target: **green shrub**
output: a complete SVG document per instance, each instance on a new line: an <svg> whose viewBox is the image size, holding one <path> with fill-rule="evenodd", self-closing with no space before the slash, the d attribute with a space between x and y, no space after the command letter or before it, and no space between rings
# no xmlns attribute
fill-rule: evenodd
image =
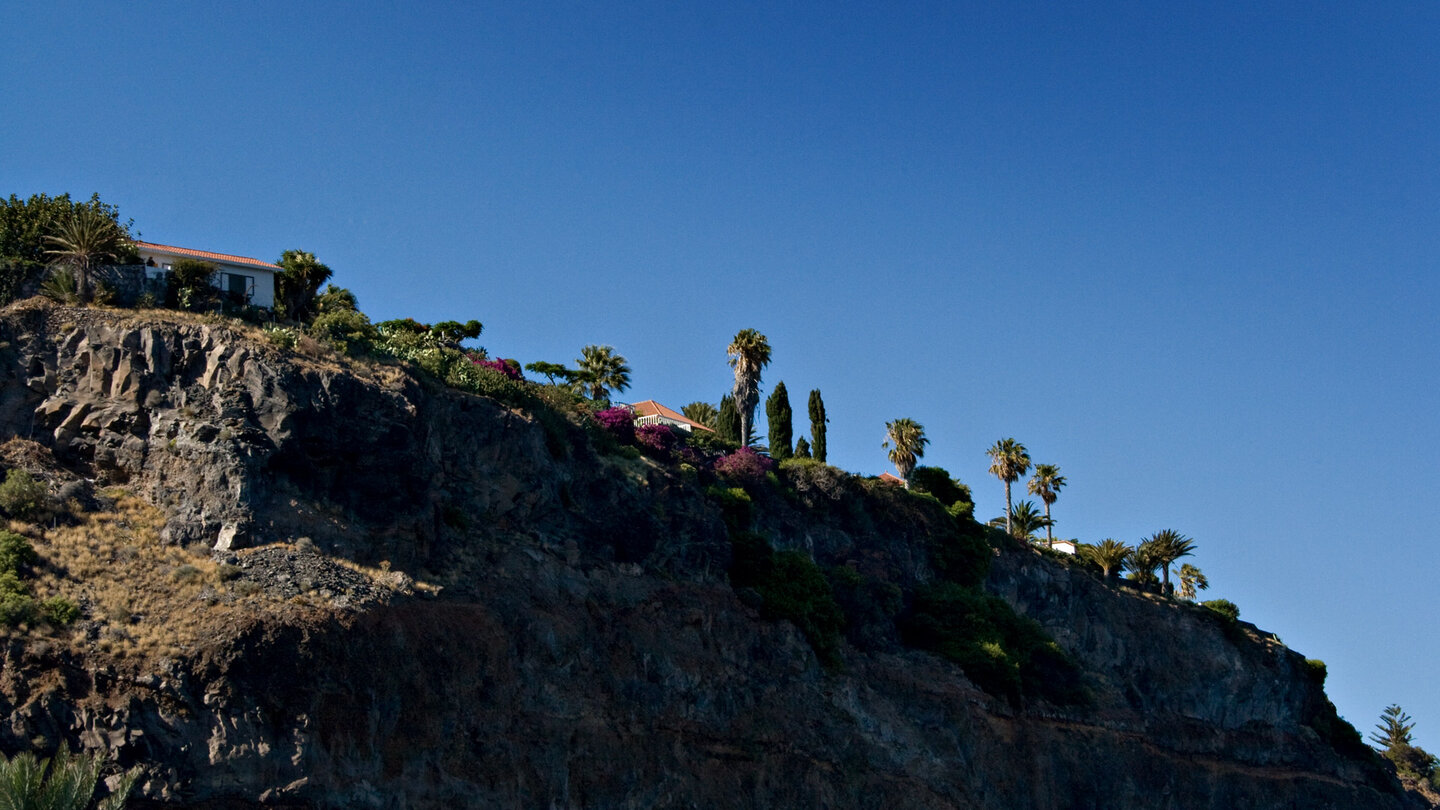
<svg viewBox="0 0 1440 810"><path fill-rule="evenodd" d="M171 571L171 579L179 583L192 583L197 582L202 578L203 574L195 565L183 564L178 566Z"/></svg>
<svg viewBox="0 0 1440 810"><path fill-rule="evenodd" d="M1227 622L1232 624L1238 620L1240 613L1239 608L1231 601L1224 599L1216 599L1202 602L1201 606L1211 611Z"/></svg>
<svg viewBox="0 0 1440 810"><path fill-rule="evenodd" d="M967 677L989 693L1017 702L1023 697L1040 697L1059 703L1076 703L1082 698L1078 669L1034 620L1016 614L1007 603L976 588L943 581L917 589L910 613L902 622L902 639L909 645L934 652L960 665Z"/></svg>
<svg viewBox="0 0 1440 810"><path fill-rule="evenodd" d="M24 520L38 516L46 501L47 489L44 483L36 479L25 470L13 468L7 472L5 481L0 484L0 507L12 516Z"/></svg>
<svg viewBox="0 0 1440 810"><path fill-rule="evenodd" d="M737 487L710 486L705 493L720 506L723 519L731 533L747 531L750 527L752 520L752 500L744 488Z"/></svg>
<svg viewBox="0 0 1440 810"><path fill-rule="evenodd" d="M972 520L957 519L951 532L929 536L931 563L936 572L947 581L966 586L978 585L984 581L994 557L994 550L986 536L985 528Z"/></svg>
<svg viewBox="0 0 1440 810"><path fill-rule="evenodd" d="M1323 660L1306 658L1304 662L1305 671L1310 680L1317 686L1323 687L1328 674L1327 667Z"/></svg>
<svg viewBox="0 0 1440 810"><path fill-rule="evenodd" d="M35 606L28 587L14 571L2 571L0 575L0 625L14 626L34 621L35 616Z"/></svg>
<svg viewBox="0 0 1440 810"><path fill-rule="evenodd" d="M38 556L29 540L18 534L5 530L0 530L0 572L7 572L19 576L21 566L27 566L32 565L38 561Z"/></svg>
<svg viewBox="0 0 1440 810"><path fill-rule="evenodd" d="M844 614L835 599L829 582L810 556L798 551L775 552L763 537L751 532L736 532L732 537L732 565L730 571L732 585L737 588L753 588L762 598L761 613L768 618L790 620L807 638L823 666L833 670L841 665L839 654L839 633L844 624Z"/></svg>
<svg viewBox="0 0 1440 810"><path fill-rule="evenodd" d="M73 601L61 596L55 596L42 601L39 606L40 614L42 618L52 624L59 626L67 626L77 620L80 615L80 609Z"/></svg>
<svg viewBox="0 0 1440 810"><path fill-rule="evenodd" d="M298 344L299 334L294 328L271 325L266 325L264 329L264 335L271 344L286 349L293 349Z"/></svg>
<svg viewBox="0 0 1440 810"><path fill-rule="evenodd" d="M317 339L329 343L338 350L348 354L362 354L373 350L380 337L379 332L366 315L355 310L337 310L318 315L308 328L311 335Z"/></svg>

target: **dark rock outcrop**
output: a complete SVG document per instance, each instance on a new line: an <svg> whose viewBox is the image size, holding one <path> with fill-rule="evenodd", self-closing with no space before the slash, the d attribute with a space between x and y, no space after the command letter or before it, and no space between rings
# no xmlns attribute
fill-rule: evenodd
<svg viewBox="0 0 1440 810"><path fill-rule="evenodd" d="M1108 588L1088 573L1018 549L997 555L985 587L1040 623L1083 669L1086 699L1077 705L1011 704L977 689L954 664L904 647L881 626L851 639L840 671L826 672L794 626L764 620L726 584L730 548L720 509L678 471L641 459L597 454L581 433L564 436L490 400L440 390L398 369L287 355L228 327L23 304L0 317L0 429L41 443L62 466L104 485L124 485L164 509L169 542L213 546L248 563L238 577L272 589L281 608L216 624L199 650L139 667L78 645L7 642L0 688L0 742L6 750L64 740L148 767L144 803L188 807L635 807L1216 808L1406 808L1423 806L1372 760L1343 753L1324 732L1328 702L1302 658L1243 624L1228 627L1197 608ZM756 499L756 525L778 544L907 589L932 577L927 549L944 513L903 493L874 490L843 477ZM352 574L324 568L311 552L245 548L303 538L329 557L390 566L445 587L439 596L377 598ZM356 594L352 605L287 607L300 579Z"/></svg>

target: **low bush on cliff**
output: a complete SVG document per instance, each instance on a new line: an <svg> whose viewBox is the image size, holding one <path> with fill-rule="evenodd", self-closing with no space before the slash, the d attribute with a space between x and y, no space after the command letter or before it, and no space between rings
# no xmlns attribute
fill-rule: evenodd
<svg viewBox="0 0 1440 810"><path fill-rule="evenodd" d="M30 567L39 561L39 557L28 539L11 531L0 531L0 625L13 626L41 621L58 626L68 625L78 618L79 610L73 602L63 597L55 596L37 602L32 595Z"/></svg>
<svg viewBox="0 0 1440 810"><path fill-rule="evenodd" d="M1238 620L1240 613L1239 607L1229 600L1223 599L1216 599L1202 602L1201 606L1209 610L1224 623L1233 625Z"/></svg>
<svg viewBox="0 0 1440 810"><path fill-rule="evenodd" d="M7 471L5 481L0 484L0 506L8 515L24 520L34 519L42 510L48 494L45 484L21 469L15 468Z"/></svg>
<svg viewBox="0 0 1440 810"><path fill-rule="evenodd" d="M741 531L732 534L732 565L730 571L732 585L737 588L752 588L761 598L761 612L768 618L790 620L806 636L822 665L833 670L841 665L839 654L839 635L844 623L844 614L836 601L829 581L810 557L799 551L774 551L764 537L754 533Z"/></svg>
<svg viewBox="0 0 1440 810"><path fill-rule="evenodd" d="M1024 697L1039 697L1058 703L1072 703L1080 700L1079 670L1033 620L1016 614L1007 603L978 589L944 581L917 589L910 612L902 621L902 637L909 645L934 652L960 665L969 678L988 693L1017 702Z"/></svg>

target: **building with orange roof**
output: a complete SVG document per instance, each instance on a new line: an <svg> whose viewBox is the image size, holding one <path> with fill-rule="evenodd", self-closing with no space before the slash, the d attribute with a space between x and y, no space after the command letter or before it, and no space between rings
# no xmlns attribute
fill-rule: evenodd
<svg viewBox="0 0 1440 810"><path fill-rule="evenodd" d="M252 305L269 309L274 307L275 274L281 269L275 264L248 257L138 241L135 244L144 265L147 280L167 279L174 263L181 260L198 260L213 264L216 269L211 283L218 289Z"/></svg>
<svg viewBox="0 0 1440 810"><path fill-rule="evenodd" d="M627 406L635 413L635 425L654 424L666 424L687 432L692 432L696 429L708 432L715 432L710 428L693 420L653 400L647 400Z"/></svg>

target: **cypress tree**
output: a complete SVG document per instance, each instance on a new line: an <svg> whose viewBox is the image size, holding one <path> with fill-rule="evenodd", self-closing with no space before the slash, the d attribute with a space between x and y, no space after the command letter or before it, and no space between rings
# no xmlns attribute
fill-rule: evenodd
<svg viewBox="0 0 1440 810"><path fill-rule="evenodd" d="M802 436L796 440L794 455L797 458L808 459L812 458L810 446L809 442Z"/></svg>
<svg viewBox="0 0 1440 810"><path fill-rule="evenodd" d="M726 394L722 398L718 411L716 431L720 437L736 444L740 442L740 414L731 395Z"/></svg>
<svg viewBox="0 0 1440 810"><path fill-rule="evenodd" d="M791 441L793 433L792 422L792 410L785 385L782 380L776 386L766 401L766 411L769 427L769 445L771 457L777 461L783 460L792 456Z"/></svg>
<svg viewBox="0 0 1440 810"><path fill-rule="evenodd" d="M815 460L826 463L826 424L828 420L826 416L825 407L819 389L810 391L808 407L809 417L811 424L811 451Z"/></svg>

